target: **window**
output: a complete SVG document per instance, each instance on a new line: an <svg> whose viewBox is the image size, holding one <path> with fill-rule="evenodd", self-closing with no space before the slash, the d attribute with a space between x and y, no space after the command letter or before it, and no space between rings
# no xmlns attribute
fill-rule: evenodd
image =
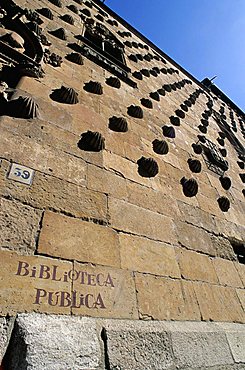
<svg viewBox="0 0 245 370"><path fill-rule="evenodd" d="M245 264L245 244L244 244L241 242L231 241L231 244L233 248L234 252L236 255L238 260L241 264Z"/></svg>
<svg viewBox="0 0 245 370"><path fill-rule="evenodd" d="M83 55L92 60L103 67L119 77L133 87L137 87L136 83L130 79L128 75L131 70L126 65L124 54L124 46L103 24L98 22L94 23L89 22L89 23L85 21L83 30L82 35L76 37L83 42L83 44L80 51Z"/></svg>

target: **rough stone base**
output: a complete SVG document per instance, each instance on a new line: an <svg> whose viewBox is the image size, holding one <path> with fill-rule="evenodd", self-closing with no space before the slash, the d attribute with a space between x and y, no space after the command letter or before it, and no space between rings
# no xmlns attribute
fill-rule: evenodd
<svg viewBox="0 0 245 370"><path fill-rule="evenodd" d="M92 319L93 318L37 314L20 314L16 319L10 342L4 360L7 370L112 370L158 370L167 369L171 370L184 369L192 370L197 369L232 370L245 369L245 325L239 324L216 323L208 322L165 322L114 320ZM4 354L8 341L6 333L6 325L0 325L2 339L1 344L1 354ZM4 323L5 318L1 318L1 323Z"/></svg>

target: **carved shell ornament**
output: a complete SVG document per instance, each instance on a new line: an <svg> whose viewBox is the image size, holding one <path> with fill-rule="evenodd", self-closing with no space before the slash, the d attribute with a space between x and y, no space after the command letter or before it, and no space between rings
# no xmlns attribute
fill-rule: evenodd
<svg viewBox="0 0 245 370"><path fill-rule="evenodd" d="M38 105L34 100L32 97L26 96L21 96L16 99L10 101L9 100L7 110L8 108L8 115L12 116L13 117L27 119L33 119L38 117L39 115L39 109Z"/></svg>
<svg viewBox="0 0 245 370"><path fill-rule="evenodd" d="M51 20L53 20L53 15L50 9L48 8L40 8L42 9L38 9L37 12L43 16Z"/></svg>
<svg viewBox="0 0 245 370"><path fill-rule="evenodd" d="M61 88L59 89L54 90L50 96L51 98L52 99L60 103L71 104L76 104L79 102L78 98L78 94L74 89L69 87L61 86Z"/></svg>
<svg viewBox="0 0 245 370"><path fill-rule="evenodd" d="M145 107L149 109L152 109L153 108L153 104L151 100L146 98L142 98L141 100L141 104Z"/></svg>
<svg viewBox="0 0 245 370"><path fill-rule="evenodd" d="M99 82L95 81L90 81L86 83L85 82L84 89L86 91L94 94L101 95L103 94L103 88L101 84Z"/></svg>
<svg viewBox="0 0 245 370"><path fill-rule="evenodd" d="M75 52L68 54L66 57L67 61L68 59L69 61L79 65L83 65L84 63L83 58L81 54L76 52Z"/></svg>
<svg viewBox="0 0 245 370"><path fill-rule="evenodd" d="M219 179L222 186L225 190L226 190L230 189L231 185L231 179L229 177L225 176L220 176L220 178Z"/></svg>
<svg viewBox="0 0 245 370"><path fill-rule="evenodd" d="M78 147L82 150L96 152L98 152L104 149L105 147L105 140L102 135L98 132L93 132L89 130L89 131L83 133L79 142L78 143Z"/></svg>
<svg viewBox="0 0 245 370"><path fill-rule="evenodd" d="M217 199L220 209L222 210L220 211L227 212L229 210L230 206L230 202L228 198L223 196L219 198L218 197L218 201Z"/></svg>
<svg viewBox="0 0 245 370"><path fill-rule="evenodd" d="M106 81L107 85L108 85L115 88L119 89L121 87L121 83L119 79L116 77L110 76L112 77L107 78Z"/></svg>
<svg viewBox="0 0 245 370"><path fill-rule="evenodd" d="M182 111L184 110L178 109L175 111L175 113L179 118L184 119L185 117L185 113Z"/></svg>
<svg viewBox="0 0 245 370"><path fill-rule="evenodd" d="M194 153L199 154L201 154L203 150L201 145L199 144L193 143L192 146Z"/></svg>
<svg viewBox="0 0 245 370"><path fill-rule="evenodd" d="M151 92L150 95L151 98L157 101L160 101L160 96L158 92Z"/></svg>
<svg viewBox="0 0 245 370"><path fill-rule="evenodd" d="M165 137L171 138L175 138L175 131L174 127L166 125L165 124L162 128L163 134Z"/></svg>
<svg viewBox="0 0 245 370"><path fill-rule="evenodd" d="M175 116L171 116L170 119L171 124L173 124L175 126L180 126L180 118Z"/></svg>
<svg viewBox="0 0 245 370"><path fill-rule="evenodd" d="M143 111L141 107L132 105L128 107L128 114L131 116L135 118L142 119L143 117Z"/></svg>
<svg viewBox="0 0 245 370"><path fill-rule="evenodd" d="M195 196L198 192L198 184L196 180L192 178L190 179L186 179L188 178L183 177L180 182L182 186L183 192L186 197L191 197Z"/></svg>
<svg viewBox="0 0 245 370"><path fill-rule="evenodd" d="M193 173L200 173L202 168L201 163L199 160L189 158L188 160L188 164L190 169Z"/></svg>
<svg viewBox="0 0 245 370"><path fill-rule="evenodd" d="M135 71L132 73L133 77L134 77L139 80L142 80L143 78L143 76L141 72L139 71Z"/></svg>
<svg viewBox="0 0 245 370"><path fill-rule="evenodd" d="M157 162L152 158L148 158L142 157L137 161L138 166L138 170L139 174L143 177L154 177L158 174L159 170Z"/></svg>
<svg viewBox="0 0 245 370"><path fill-rule="evenodd" d="M50 30L50 34L51 34L56 37L62 40L67 40L66 32L64 28L62 27L55 30L51 31Z"/></svg>
<svg viewBox="0 0 245 370"><path fill-rule="evenodd" d="M162 140L155 139L152 144L153 145L153 149L155 153L162 155L164 155L168 153L169 151L168 143L166 141Z"/></svg>
<svg viewBox="0 0 245 370"><path fill-rule="evenodd" d="M124 133L128 131L128 127L127 120L123 117L118 117L114 116L109 119L109 128L113 131L119 132L123 132Z"/></svg>

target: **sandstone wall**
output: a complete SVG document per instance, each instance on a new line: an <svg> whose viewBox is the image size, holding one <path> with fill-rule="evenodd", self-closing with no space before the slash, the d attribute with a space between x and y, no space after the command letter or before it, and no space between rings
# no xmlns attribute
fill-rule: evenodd
<svg viewBox="0 0 245 370"><path fill-rule="evenodd" d="M41 34L46 64L42 61L43 77L21 75L16 86L2 68L1 78L9 82L8 105L22 96L29 97L37 104L35 118L22 117L16 106L0 117L0 179L1 313L2 318L19 314L14 334L35 317L41 320L44 316L21 315L24 313L41 313L86 316L110 319L198 321L245 323L245 268L237 249L244 252L244 159L226 135L227 129L241 144L244 140L244 116L234 111L201 85L195 79L99 2L78 2L62 0L62 8L57 1L39 0L17 0L16 5L35 11L45 8L51 9L53 20L39 13ZM179 331L170 356L168 349L162 366L149 368L190 368L224 365L224 369L234 368L234 363L245 362L240 350L236 358L233 339L229 343L229 325L196 323L190 335L182 325L162 323L160 334L152 334L168 348L169 337ZM80 37L85 24L91 23L91 19L104 25L125 47L125 59L130 71L127 78L110 79L112 73L83 55L79 64L70 61L70 54L82 47L84 40ZM193 346L193 331L211 348L213 341L223 339L221 353L226 352L225 360L217 353L216 361L204 359L197 363L194 357L185 358L179 349L187 335L187 345ZM127 357L119 363L113 341L135 343L134 334L127 334L131 324L124 337L120 337L117 327L108 332L109 367L115 369L143 369L142 365L129 364ZM102 368L100 345L94 331L99 321L94 320L86 321L96 345L91 353L89 365L75 364L70 368L85 369ZM196 153L210 142L215 144L221 159L228 162L228 170L223 173L212 168L205 152ZM34 170L33 182L29 185L13 180L10 175L13 162ZM91 150L84 141L87 131L97 132L96 149ZM69 104L60 98L59 90L63 86L72 88ZM148 323L135 323L138 342L147 330ZM124 129L113 126L113 117L119 117ZM21 18L23 23L32 22L30 12ZM77 6L78 14L70 9L70 5ZM68 23L64 15L72 17L72 24ZM74 325L84 320L73 318ZM155 332L153 322L148 330ZM152 362L160 361L156 354ZM244 350L244 331L241 342ZM56 30L63 27L66 33ZM209 330L213 333L207 341ZM65 368L64 363L56 368Z"/></svg>

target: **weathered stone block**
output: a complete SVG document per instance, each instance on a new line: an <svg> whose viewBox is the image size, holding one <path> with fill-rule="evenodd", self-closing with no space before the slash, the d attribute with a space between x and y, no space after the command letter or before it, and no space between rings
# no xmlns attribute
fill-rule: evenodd
<svg viewBox="0 0 245 370"><path fill-rule="evenodd" d="M0 363L1 363L5 353L7 349L11 334L14 324L15 318L13 317L0 317Z"/></svg>
<svg viewBox="0 0 245 370"><path fill-rule="evenodd" d="M150 189L146 187L136 183L127 180L128 200L129 202L141 207L148 209L154 212L158 212L159 213L173 218L179 215L178 206L176 200L167 193L154 189Z"/></svg>
<svg viewBox="0 0 245 370"><path fill-rule="evenodd" d="M86 186L86 177L87 165L82 159L53 149L53 148L46 145L41 145L37 142L34 143L33 139L17 135L14 135L9 132L5 131L1 133L0 142L0 153L4 158L21 164L29 167L65 180L81 186ZM9 145L10 141L12 145Z"/></svg>
<svg viewBox="0 0 245 370"><path fill-rule="evenodd" d="M238 296L239 300L240 301L242 306L244 310L245 313L245 293L244 289L236 289L236 292Z"/></svg>
<svg viewBox="0 0 245 370"><path fill-rule="evenodd" d="M206 253L211 255L215 255L215 253L211 240L210 235L204 230L186 223L180 221L176 221L178 222L175 222L176 227L176 231L178 238L179 243L187 248Z"/></svg>
<svg viewBox="0 0 245 370"><path fill-rule="evenodd" d="M176 368L184 369L197 368L205 368L209 366L224 365L233 364L233 360L229 346L226 338L225 333L219 331L217 327L208 323L199 322L201 323L180 322L178 326L176 322L167 322L166 327L170 333L171 337Z"/></svg>
<svg viewBox="0 0 245 370"><path fill-rule="evenodd" d="M0 194L6 197L12 197L32 206L45 209L49 208L60 211L79 217L89 217L105 221L107 220L107 198L104 194L90 190L80 186L58 178L38 172L35 172L34 180L31 186L27 186L14 181L6 180L6 176L9 166L9 162L3 161L2 167L0 169Z"/></svg>
<svg viewBox="0 0 245 370"><path fill-rule="evenodd" d="M85 262L89 262L98 264L118 267L120 266L119 247L119 243L117 233L113 230L107 227L92 223L50 212L45 212L42 225L39 241L38 251L46 255Z"/></svg>
<svg viewBox="0 0 245 370"><path fill-rule="evenodd" d="M231 351L233 356L236 363L244 363L244 368L245 366L245 330L244 325L239 324L221 323L217 325L219 326L219 328L225 332Z"/></svg>
<svg viewBox="0 0 245 370"><path fill-rule="evenodd" d="M16 201L13 201L2 198L0 198L0 227L1 231L0 236L0 246L10 249L14 249L26 253L31 253L35 250L36 244L36 239L38 234L39 228L39 224L41 220L42 212L20 203Z"/></svg>
<svg viewBox="0 0 245 370"><path fill-rule="evenodd" d="M236 293L235 289L228 287L213 285L205 283L193 283L194 288L199 305L203 321L204 320L220 321L241 322L245 322L245 312L241 305Z"/></svg>
<svg viewBox="0 0 245 370"><path fill-rule="evenodd" d="M117 321L106 323L104 335L107 346L107 360L111 369L144 370L154 370L173 369L175 368L173 360L171 344L169 334L161 327L152 323L142 322L122 322Z"/></svg>
<svg viewBox="0 0 245 370"><path fill-rule="evenodd" d="M128 271L120 269L114 269L107 267L81 264L76 262L74 264L74 270L73 289L76 293L76 300L73 305L72 309L72 313L76 315L87 315L97 317L138 319L138 314L136 304L136 296L134 279L132 273Z"/></svg>
<svg viewBox="0 0 245 370"><path fill-rule="evenodd" d="M93 190L111 195L116 198L123 199L127 199L127 192L126 181L123 177L112 172L89 164L88 168L87 183L88 188Z"/></svg>
<svg viewBox="0 0 245 370"><path fill-rule="evenodd" d="M188 251L182 248L176 248L176 258L179 264L181 274L185 279L196 280L204 281L212 283L218 283L218 279L214 268L211 260L208 256L194 252L195 251Z"/></svg>
<svg viewBox="0 0 245 370"><path fill-rule="evenodd" d="M195 206L191 206L190 204L180 201L177 201L178 207L180 211L181 217L180 215L181 220L202 228L207 230L210 232L217 232L217 227L215 223L214 218L210 214Z"/></svg>
<svg viewBox="0 0 245 370"><path fill-rule="evenodd" d="M156 275L168 276L175 277L180 277L180 274L177 262L176 263L174 248L168 245L163 243L150 240L149 239L120 233L119 236L120 245L121 267L135 271L149 273Z"/></svg>
<svg viewBox="0 0 245 370"><path fill-rule="evenodd" d="M214 267L221 285L225 285L233 287L243 287L243 285L238 273L233 263L234 262L219 258L216 258L212 260Z"/></svg>
<svg viewBox="0 0 245 370"><path fill-rule="evenodd" d="M66 298L67 294L71 294L71 277L73 268L71 263L42 257L32 256L21 256L15 253L4 251L0 251L0 257L2 265L0 272L0 289L1 293L0 300L0 315L14 314L18 312L29 312L33 311L40 312L70 314L70 308L67 304ZM64 293L60 294L62 290Z"/></svg>
<svg viewBox="0 0 245 370"><path fill-rule="evenodd" d="M240 278L243 283L244 288L245 286L245 265L241 263L235 262L233 262L235 267L237 270Z"/></svg>
<svg viewBox="0 0 245 370"><path fill-rule="evenodd" d="M101 369L101 351L99 341L97 336L95 322L87 318L33 314L20 314L17 319L9 351L9 366L14 370L34 369L57 370L65 369L84 370L90 370Z"/></svg>
<svg viewBox="0 0 245 370"><path fill-rule="evenodd" d="M143 236L149 237L149 238L170 243L176 243L176 238L174 232L174 228L172 220L168 217L122 201L113 198L109 198L109 212L112 226L117 229Z"/></svg>
<svg viewBox="0 0 245 370"><path fill-rule="evenodd" d="M229 240L221 236L216 236L211 234L210 236L213 248L215 251L215 256L220 257L225 259L229 259L234 260L236 257L233 249L231 244Z"/></svg>
<svg viewBox="0 0 245 370"><path fill-rule="evenodd" d="M200 320L200 314L192 283L181 280L176 280L148 275L136 274L136 285L138 305L139 312L142 319L171 320Z"/></svg>
<svg viewBox="0 0 245 370"><path fill-rule="evenodd" d="M103 151L104 165L107 170L108 169L112 170L119 174L123 177L127 179L137 183L142 184L148 187L154 187L154 182L158 182L157 177L155 178L149 178L143 177L138 174L138 165L135 163L115 154L107 151Z"/></svg>

